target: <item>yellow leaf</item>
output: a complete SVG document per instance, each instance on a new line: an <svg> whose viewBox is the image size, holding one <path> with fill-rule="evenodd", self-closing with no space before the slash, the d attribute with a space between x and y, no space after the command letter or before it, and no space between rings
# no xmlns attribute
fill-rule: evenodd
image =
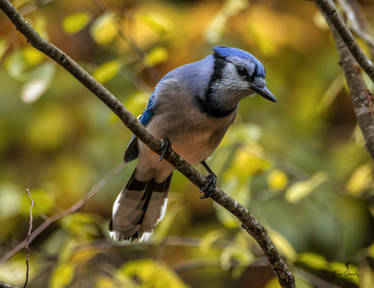
<svg viewBox="0 0 374 288"><path fill-rule="evenodd" d="M269 233L271 238L274 242L276 246L280 251L280 253L286 256L288 260L295 261L297 257L297 253L289 241L281 234L274 230L270 230Z"/></svg>
<svg viewBox="0 0 374 288"><path fill-rule="evenodd" d="M66 264L59 264L55 270L54 270L50 279L50 283L49 287L52 288L63 288L68 286L71 282L73 278L74 274L74 268L76 268L72 265Z"/></svg>
<svg viewBox="0 0 374 288"><path fill-rule="evenodd" d="M144 111L146 107L148 100L150 97L150 95L141 91L136 91L138 92L134 93L127 98L124 103L125 106L128 107L133 114L138 115Z"/></svg>
<svg viewBox="0 0 374 288"><path fill-rule="evenodd" d="M23 56L26 62L29 67L35 66L41 63L44 58L44 54L39 51L36 49L29 46L23 49L22 50Z"/></svg>
<svg viewBox="0 0 374 288"><path fill-rule="evenodd" d="M62 226L68 230L71 234L84 237L89 238L98 234L97 220L96 218L97 216L93 214L92 215L87 213L77 213L73 214L63 218L61 222Z"/></svg>
<svg viewBox="0 0 374 288"><path fill-rule="evenodd" d="M86 12L82 12L80 13L76 13L68 16L63 19L62 25L65 32L69 34L73 34L78 32L84 28L89 22L91 20L91 16L87 13Z"/></svg>
<svg viewBox="0 0 374 288"><path fill-rule="evenodd" d="M374 287L374 273L372 269L370 269L370 267L366 265L363 265L360 269L360 287L363 288L370 288Z"/></svg>
<svg viewBox="0 0 374 288"><path fill-rule="evenodd" d="M70 261L75 265L83 264L87 262L92 258L102 251L103 250L93 248L91 247L84 247L81 249L79 249L76 251L74 253L71 257Z"/></svg>
<svg viewBox="0 0 374 288"><path fill-rule="evenodd" d="M288 178L286 174L282 171L278 169L271 171L267 178L268 185L271 189L279 191L282 190L287 186L288 182Z"/></svg>
<svg viewBox="0 0 374 288"><path fill-rule="evenodd" d="M123 65L123 62L120 60L111 60L113 61L106 62L101 65L97 67L93 74L93 75L99 82L104 83L110 80L116 76L119 72Z"/></svg>
<svg viewBox="0 0 374 288"><path fill-rule="evenodd" d="M157 47L153 49L145 56L144 63L146 66L151 67L155 66L160 63L165 62L168 58L168 53L166 49L162 47Z"/></svg>
<svg viewBox="0 0 374 288"><path fill-rule="evenodd" d="M139 260L135 261L130 261L128 262L118 269L116 276L120 279L122 278L126 279L130 278L131 279L135 277L139 279L142 287L165 288L163 287L183 288L187 287L179 278L175 272L170 269L165 265L161 263L155 262L151 260Z"/></svg>
<svg viewBox="0 0 374 288"><path fill-rule="evenodd" d="M99 276L97 279L95 287L98 288L119 288L119 285L116 285L119 283L116 283L115 279L109 278L111 277L103 276ZM130 288L132 286L126 286L126 288Z"/></svg>
<svg viewBox="0 0 374 288"><path fill-rule="evenodd" d="M116 14L112 12L106 12L95 20L90 30L91 35L93 38L97 43L102 45L107 44L111 42L117 37L119 24L118 22L118 18Z"/></svg>
<svg viewBox="0 0 374 288"><path fill-rule="evenodd" d="M338 277L343 278L358 285L359 283L359 279L358 268L355 266L351 264L347 264L338 262L331 262L333 263L329 263L329 271L330 271L337 275Z"/></svg>
<svg viewBox="0 0 374 288"><path fill-rule="evenodd" d="M9 45L5 39L0 38L0 59L1 59L7 49Z"/></svg>
<svg viewBox="0 0 374 288"><path fill-rule="evenodd" d="M154 30L160 34L162 34L170 30L171 26L171 24L167 19L160 15L159 14L146 12L147 13L143 13L139 14L139 19L141 20Z"/></svg>
<svg viewBox="0 0 374 288"><path fill-rule="evenodd" d="M368 188L373 184L372 166L368 163L361 166L356 169L347 183L346 186L348 193L354 196L359 196Z"/></svg>
<svg viewBox="0 0 374 288"><path fill-rule="evenodd" d="M266 284L264 288L281 288L280 284L279 283L277 278L275 277L274 277L270 279Z"/></svg>
<svg viewBox="0 0 374 288"><path fill-rule="evenodd" d="M298 257L297 261L300 262L301 262L312 268L317 269L323 269L327 270L328 268L328 263L326 259L322 256L317 254L311 253L302 253L298 255Z"/></svg>
<svg viewBox="0 0 374 288"><path fill-rule="evenodd" d="M34 190L34 189L30 191L35 204L33 208L33 215L36 216L41 213L41 214L45 214L51 211L52 208L54 207L55 201L54 197L49 193L44 192L46 191L40 190ZM21 212L28 217L30 208L31 202L28 195L25 193L21 203Z"/></svg>
<svg viewBox="0 0 374 288"><path fill-rule="evenodd" d="M224 234L222 231L218 230L214 231L212 231L206 234L202 239L200 243L200 250L204 253L208 252L211 247L213 243L224 236Z"/></svg>
<svg viewBox="0 0 374 288"><path fill-rule="evenodd" d="M320 12L316 12L313 17L313 20L316 26L323 30L326 30L328 27L328 25L325 19Z"/></svg>
<svg viewBox="0 0 374 288"><path fill-rule="evenodd" d="M236 263L236 265L247 266L251 263L253 259L253 255L252 254L248 248L244 249L243 247L239 247L234 244L233 244L226 247L225 247L220 256L220 261L222 269L227 270L231 268L232 268L233 263Z"/></svg>
<svg viewBox="0 0 374 288"><path fill-rule="evenodd" d="M327 180L327 179L326 175L322 172L318 172L320 173L316 173L313 177L306 181L301 181L294 184L287 190L285 196L286 200L292 203L296 203L300 201L302 199L306 197L316 188L321 184Z"/></svg>

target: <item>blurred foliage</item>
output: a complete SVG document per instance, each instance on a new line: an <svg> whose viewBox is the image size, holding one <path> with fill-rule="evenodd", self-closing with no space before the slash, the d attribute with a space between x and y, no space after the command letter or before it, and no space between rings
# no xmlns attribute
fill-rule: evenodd
<svg viewBox="0 0 374 288"><path fill-rule="evenodd" d="M356 124L351 102L338 62L337 53L326 24L311 2L270 0L181 1L47 0L42 1L18 0L13 2L40 34L66 52L99 80L137 116L142 112L157 81L171 69L205 57L216 44L238 47L249 51L261 60L266 68L268 86L280 101L275 105L257 97L242 101L237 119L209 161L219 177L220 187L249 209L268 228L273 241L289 262L296 277L298 287L316 287L316 279L346 287L374 287L374 225L374 182L372 161L365 149L362 135ZM0 226L0 256L4 254L26 237L30 201L24 189L30 188L34 201L34 229L48 217L62 211L80 199L104 174L121 161L131 134L109 110L66 72L27 43L0 13ZM35 239L31 246L30 287L279 287L273 273L260 269L264 259L254 241L243 231L235 218L209 200L201 200L197 189L178 173L174 173L167 212L148 243L115 243L109 239L107 229L113 201L135 166L132 162L117 176L113 177L99 193L87 203L83 211L58 221ZM25 273L25 254L21 252L0 266L0 280L22 286ZM374 6L372 1L361 1L369 19L373 22ZM365 75L366 80L373 93L374 86Z"/></svg>

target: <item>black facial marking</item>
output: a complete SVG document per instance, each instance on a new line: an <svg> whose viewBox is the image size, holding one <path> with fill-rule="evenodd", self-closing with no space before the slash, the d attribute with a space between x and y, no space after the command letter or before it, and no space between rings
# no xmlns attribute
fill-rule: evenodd
<svg viewBox="0 0 374 288"><path fill-rule="evenodd" d="M235 67L237 71L239 76L243 78L245 80L249 82L254 81L254 79L256 75L256 67L254 71L250 76L248 72L248 71L245 67L238 65L239 66L235 66Z"/></svg>
<svg viewBox="0 0 374 288"><path fill-rule="evenodd" d="M222 72L226 65L226 60L218 54L214 52L214 59L215 59L214 63L213 72L203 98L196 96L195 98L199 105L201 111L207 113L209 116L218 118L227 116L235 110L236 106L233 108L228 110L223 107L219 107L217 103L212 99L211 95L213 91L213 87L215 83L219 82L222 78Z"/></svg>
<svg viewBox="0 0 374 288"><path fill-rule="evenodd" d="M247 69L245 67L241 66L235 66L239 76L244 77L242 78L246 78L246 77L248 74Z"/></svg>

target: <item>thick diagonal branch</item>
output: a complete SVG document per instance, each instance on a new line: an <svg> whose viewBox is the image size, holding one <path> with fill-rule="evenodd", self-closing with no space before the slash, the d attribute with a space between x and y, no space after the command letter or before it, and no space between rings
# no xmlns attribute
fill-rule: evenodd
<svg viewBox="0 0 374 288"><path fill-rule="evenodd" d="M341 16L338 12L334 3L330 0L313 0L318 8L320 9L330 24L330 26L332 25L338 33L357 62L368 75L374 83L374 65L365 54L357 43L351 32L347 26L344 22Z"/></svg>
<svg viewBox="0 0 374 288"><path fill-rule="evenodd" d="M340 64L344 72L352 100L354 109L358 124L363 134L366 143L366 147L373 159L374 159L374 125L372 112L372 97L361 75L359 66L353 57L350 50L339 31L336 30L329 13L322 6L318 6L322 14L325 18L329 25L333 35L340 58Z"/></svg>
<svg viewBox="0 0 374 288"><path fill-rule="evenodd" d="M51 58L69 72L94 94L101 99L103 103L111 109L134 134L153 151L160 154L162 147L161 141L151 135L125 107L103 86L73 60L67 55L55 46L44 39L33 29L11 4L8 0L0 0L0 7L17 28L26 38L31 45ZM249 213L247 209L219 189L217 189L212 193L211 198L238 218L251 236L254 237L268 259L272 268L277 276L282 287L295 287L295 283L294 278L275 246L269 237L265 228ZM205 177L199 174L196 170L177 154L173 151L164 157L168 161L194 184L201 188L205 182Z"/></svg>

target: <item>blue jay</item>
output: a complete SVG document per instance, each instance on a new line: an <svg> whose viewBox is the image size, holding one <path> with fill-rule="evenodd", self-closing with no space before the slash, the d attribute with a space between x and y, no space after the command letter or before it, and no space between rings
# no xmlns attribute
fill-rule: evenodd
<svg viewBox="0 0 374 288"><path fill-rule="evenodd" d="M265 70L261 62L248 52L236 48L215 46L212 54L199 61L176 68L167 74L160 80L148 102L146 109L139 119L141 123L157 138L163 140L164 145L161 158L135 137L131 139L126 150L124 160L128 162L138 158L137 166L127 184L119 194L113 206L113 213L109 228L111 237L117 240L146 240L151 234L153 229L164 216L166 209L168 191L174 167L168 162L163 160L163 156L172 148L192 165L201 163L209 173L205 184L202 190L202 198L209 197L209 193L215 187L216 177L205 161L217 147L229 127L233 122L237 113L239 101L247 96L252 96L256 93L275 103L276 99L265 84Z"/></svg>

